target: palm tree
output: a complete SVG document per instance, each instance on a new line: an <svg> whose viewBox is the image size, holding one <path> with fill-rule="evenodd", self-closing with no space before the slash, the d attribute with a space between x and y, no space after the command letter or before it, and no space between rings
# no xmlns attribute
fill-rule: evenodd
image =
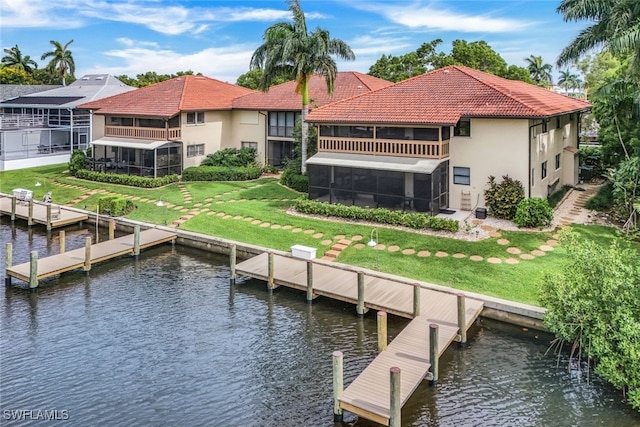
<svg viewBox="0 0 640 427"><path fill-rule="evenodd" d="M527 69L529 72L532 79L539 85L546 85L552 83L552 75L551 77L552 66L549 64L545 64L541 56L530 55L530 58L523 58L527 64Z"/></svg>
<svg viewBox="0 0 640 427"><path fill-rule="evenodd" d="M6 55L2 58L1 62L6 66L22 70L29 73L33 71L38 65L29 55L23 56L17 44L13 48L8 48L3 49Z"/></svg>
<svg viewBox="0 0 640 427"><path fill-rule="evenodd" d="M308 125L305 120L309 110L309 102L308 83L311 77L317 73L324 75L329 93L333 93L333 87L337 72L337 66L331 55L335 55L346 60L354 60L355 56L351 49L344 41L337 39L331 39L328 31L318 28L310 34L307 30L305 17L298 0L287 0L294 22L282 22L276 23L266 29L263 38L264 42L256 50L252 56L250 65L251 69L263 69L264 71L259 87L262 91L267 91L273 80L284 75L294 77L297 83L295 92L302 95L302 138L301 157L302 173L306 173L306 166L308 134Z"/></svg>
<svg viewBox="0 0 640 427"><path fill-rule="evenodd" d="M560 71L560 76L558 80L558 85L563 88L568 90L569 89L580 89L582 85L582 81L578 75L574 74L569 70Z"/></svg>
<svg viewBox="0 0 640 427"><path fill-rule="evenodd" d="M595 23L581 31L575 39L561 52L557 62L559 66L566 64L578 59L586 53L595 48L602 47L610 50L615 54L632 54L635 71L640 72L640 2L636 0L563 0L556 12L562 13L565 21L591 21Z"/></svg>
<svg viewBox="0 0 640 427"><path fill-rule="evenodd" d="M66 76L68 75L73 76L75 69L75 64L72 56L72 52L67 48L73 41L72 39L63 46L60 42L52 40L49 42L54 46L54 50L44 53L41 58L43 60L50 57L52 58L47 67L52 73L60 75L62 78L62 82L63 86L66 86Z"/></svg>

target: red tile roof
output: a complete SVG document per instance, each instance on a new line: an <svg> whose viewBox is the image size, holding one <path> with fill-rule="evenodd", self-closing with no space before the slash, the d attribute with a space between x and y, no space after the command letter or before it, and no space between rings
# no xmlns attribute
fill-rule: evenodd
<svg viewBox="0 0 640 427"><path fill-rule="evenodd" d="M328 95L325 79L320 75L314 75L309 81L309 95L312 108L355 96L386 87L392 84L388 81L357 72L338 72L334 84L334 91L332 96ZM294 111L301 109L301 95L295 92L296 82L290 81L279 85L273 86L266 92L253 93L236 99L233 103L233 109Z"/></svg>
<svg viewBox="0 0 640 427"><path fill-rule="evenodd" d="M203 76L188 75L178 77L125 93L80 105L79 108L92 109L97 110L96 114L109 114L160 117L169 118L182 111L227 110L232 109L232 102L234 98L255 92L249 89Z"/></svg>
<svg viewBox="0 0 640 427"><path fill-rule="evenodd" d="M560 114L587 110L591 107L588 102L563 95L524 82L509 80L463 66L448 66L398 83L378 90L330 104L314 110L309 115L308 121L316 123L358 123L433 124L455 125L461 117L532 118L542 118Z"/></svg>

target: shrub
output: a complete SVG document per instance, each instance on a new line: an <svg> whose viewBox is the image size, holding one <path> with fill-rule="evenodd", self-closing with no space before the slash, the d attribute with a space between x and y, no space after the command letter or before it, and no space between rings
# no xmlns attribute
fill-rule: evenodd
<svg viewBox="0 0 640 427"><path fill-rule="evenodd" d="M260 168L256 166L238 167L206 166L201 166L197 167L191 167L183 170L182 174L183 180L188 181L242 181L256 179L260 177L262 172Z"/></svg>
<svg viewBox="0 0 640 427"><path fill-rule="evenodd" d="M146 188L155 188L179 181L178 175L167 175L163 177L155 178L150 178L133 175L106 173L82 169L76 172L75 176L79 178L93 181L100 182Z"/></svg>
<svg viewBox="0 0 640 427"><path fill-rule="evenodd" d="M114 195L112 196L108 196L100 197L98 201L98 208L100 212L104 213L108 213L112 216L123 216L131 212L134 208L133 202L123 197Z"/></svg>
<svg viewBox="0 0 640 427"><path fill-rule="evenodd" d="M496 183L494 176L490 176L488 181L489 189L485 190L485 201L491 215L503 219L512 220L515 216L518 204L524 199L524 188L521 182L513 179L507 175L502 177L502 182Z"/></svg>
<svg viewBox="0 0 640 427"><path fill-rule="evenodd" d="M308 192L308 182L309 184L308 176L300 174L293 169L285 169L281 175L280 182L284 185L297 191L305 193Z"/></svg>
<svg viewBox="0 0 640 427"><path fill-rule="evenodd" d="M546 199L538 198L529 198L523 200L518 204L514 220L515 224L519 227L543 227L551 224L553 217L553 211Z"/></svg>
<svg viewBox="0 0 640 427"><path fill-rule="evenodd" d="M585 146L581 146L579 156L580 166L587 166L591 168L593 173L593 177L599 177L603 175L606 170L604 166L603 159L603 155L601 147Z"/></svg>
<svg viewBox="0 0 640 427"><path fill-rule="evenodd" d="M256 165L256 151L251 148L226 148L209 155L201 162L200 166L239 167L246 167Z"/></svg>
<svg viewBox="0 0 640 427"><path fill-rule="evenodd" d="M69 171L73 176L77 176L76 173L80 170L86 169L86 160L87 158L84 152L81 150L75 149L72 154L69 163Z"/></svg>
<svg viewBox="0 0 640 427"><path fill-rule="evenodd" d="M453 232L457 232L459 227L458 221L443 218L439 218L419 213L410 213L382 208L364 208L356 206L349 206L308 200L303 198L295 201L294 206L296 210L303 213L344 218L355 220L360 220L407 227L415 229L423 229L444 230Z"/></svg>

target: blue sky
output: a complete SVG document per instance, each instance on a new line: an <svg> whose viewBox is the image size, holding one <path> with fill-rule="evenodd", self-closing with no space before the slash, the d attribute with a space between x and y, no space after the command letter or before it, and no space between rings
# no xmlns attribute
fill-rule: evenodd
<svg viewBox="0 0 640 427"><path fill-rule="evenodd" d="M30 56L43 66L40 56L51 49L50 39L65 43L73 38L71 48L76 64L76 77L90 73L126 74L132 76L144 72L172 73L189 69L217 79L234 83L239 75L248 71L251 54L261 43L264 30L273 23L289 19L290 15L285 0L225 1L113 0L0 0L0 44L4 49L18 44L23 54ZM540 54L546 62L553 64L560 51L587 23L565 23L555 10L561 0L505 0L501 1L425 0L300 0L310 30L319 27L329 30L332 37L342 39L350 45L356 55L356 61L338 63L340 71L352 70L366 73L371 65L383 54L400 55L417 49L422 43L438 38L443 39L442 50L448 52L454 39L463 39L469 41L486 40L509 64L524 66L523 58Z"/></svg>

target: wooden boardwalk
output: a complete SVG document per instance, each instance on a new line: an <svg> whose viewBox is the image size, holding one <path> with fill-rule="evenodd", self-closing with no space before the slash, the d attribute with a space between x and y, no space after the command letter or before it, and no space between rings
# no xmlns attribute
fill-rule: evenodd
<svg viewBox="0 0 640 427"><path fill-rule="evenodd" d="M61 253L38 260L37 269L37 280L39 280L73 270L85 267L85 247ZM91 264L128 254L134 254L134 234L124 236L91 245L90 256ZM139 248L143 249L176 240L176 233L157 229L149 229L141 232L140 231ZM30 282L30 262L20 264L6 268L5 276L15 278L26 282Z"/></svg>
<svg viewBox="0 0 640 427"><path fill-rule="evenodd" d="M88 214L66 209L63 206L51 204L51 210L52 216L49 228L55 228L77 223L88 219ZM47 218L47 204L45 203L34 201L31 222L35 224L39 224L48 225ZM15 217L24 220L29 221L29 203L25 202L17 201L15 207ZM11 196L0 194L0 215L12 215L12 200Z"/></svg>
<svg viewBox="0 0 640 427"><path fill-rule="evenodd" d="M400 397L402 406L426 376L431 365L430 361L429 324L438 324L438 357L459 337L457 305L458 295L424 287L420 289L420 315L414 318L414 285L378 276L364 275L364 307L414 319L405 328L344 391L340 399L340 408L387 426L390 416L390 367L401 368L401 388ZM356 304L358 300L357 272L328 264L312 262L314 295L327 297ZM282 285L301 290L307 290L307 261L286 256L273 254L273 281L275 285ZM236 265L237 274L268 281L268 254L264 253ZM483 302L467 298L465 302L465 333L483 310Z"/></svg>

